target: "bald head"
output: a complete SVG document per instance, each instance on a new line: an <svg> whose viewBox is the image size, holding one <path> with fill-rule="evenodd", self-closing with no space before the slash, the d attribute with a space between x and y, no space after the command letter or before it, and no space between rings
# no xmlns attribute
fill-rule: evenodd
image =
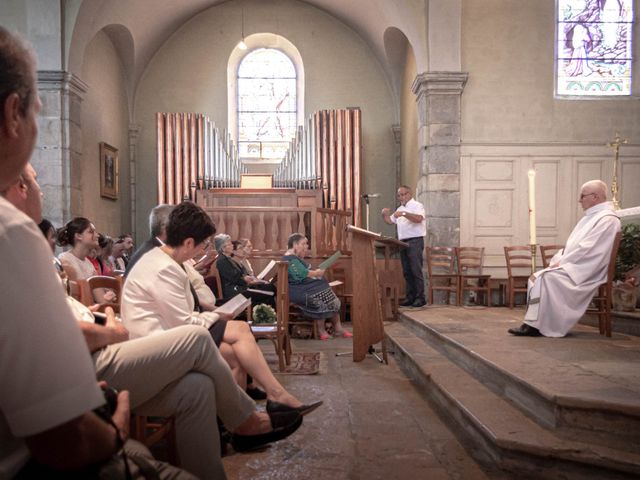
<svg viewBox="0 0 640 480"><path fill-rule="evenodd" d="M602 180L592 180L583 184L581 188L580 198L579 200L584 211L593 206L607 201L607 195L608 187Z"/></svg>

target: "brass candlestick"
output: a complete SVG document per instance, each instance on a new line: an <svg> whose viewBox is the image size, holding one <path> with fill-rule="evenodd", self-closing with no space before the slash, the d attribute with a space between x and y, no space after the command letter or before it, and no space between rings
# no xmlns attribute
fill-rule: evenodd
<svg viewBox="0 0 640 480"><path fill-rule="evenodd" d="M532 275L535 273L536 269L536 254L537 244L530 244L531 252L531 271Z"/></svg>
<svg viewBox="0 0 640 480"><path fill-rule="evenodd" d="M613 148L615 154L614 159L613 172L612 185L611 183L612 200L614 209L618 210L622 207L617 197L618 195L617 168L619 156L619 149L621 145L628 143L628 139L621 139L618 132L616 132L614 141L607 143L607 146Z"/></svg>

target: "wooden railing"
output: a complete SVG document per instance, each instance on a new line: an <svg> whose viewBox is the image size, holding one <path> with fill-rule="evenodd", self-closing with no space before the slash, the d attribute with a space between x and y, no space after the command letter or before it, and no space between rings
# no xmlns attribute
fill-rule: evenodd
<svg viewBox="0 0 640 480"><path fill-rule="evenodd" d="M206 206L205 210L215 223L217 232L229 234L232 239L249 238L254 246L253 256L281 256L286 250L288 237L293 233L299 232L305 234L310 242L310 257L320 257L329 255L339 249L346 255L350 255L350 239L345 229L352 212L312 207L220 207Z"/></svg>

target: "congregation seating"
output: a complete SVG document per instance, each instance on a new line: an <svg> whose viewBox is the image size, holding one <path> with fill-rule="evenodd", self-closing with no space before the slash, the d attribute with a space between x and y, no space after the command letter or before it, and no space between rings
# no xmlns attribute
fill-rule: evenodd
<svg viewBox="0 0 640 480"><path fill-rule="evenodd" d="M113 308L115 313L120 313L120 300L123 283L123 277L120 275L114 277L108 276L95 275L86 279L80 279L76 281L79 294L79 301L89 307L96 303L93 291L99 288L113 290L117 298L116 302L108 302L100 303L99 311L103 311L107 307Z"/></svg>
<svg viewBox="0 0 640 480"><path fill-rule="evenodd" d="M432 247L426 246L426 258L428 278L428 303L433 305L434 299L434 291L443 291L447 292L447 303L451 305L451 296L453 293L454 299L457 305L459 294L459 277L455 267L456 257L456 249L453 247Z"/></svg>
<svg viewBox="0 0 640 480"><path fill-rule="evenodd" d="M274 345L275 351L278 358L279 369L282 373L290 363L291 355L291 347L289 329L289 312L290 306L288 290L288 262L284 261L277 261L276 286L276 326L270 326L252 325L252 332L256 340L265 339L270 340Z"/></svg>
<svg viewBox="0 0 640 480"><path fill-rule="evenodd" d="M509 308L514 308L516 297L516 293L527 293L527 283L528 279L531 274L531 247L527 245L522 246L504 246L504 252L508 275L507 284L507 301Z"/></svg>

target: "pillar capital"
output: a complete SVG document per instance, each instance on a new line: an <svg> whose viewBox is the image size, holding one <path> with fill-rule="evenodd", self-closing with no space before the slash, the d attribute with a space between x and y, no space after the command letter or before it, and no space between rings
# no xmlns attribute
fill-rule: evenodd
<svg viewBox="0 0 640 480"><path fill-rule="evenodd" d="M411 87L413 93L419 97L428 94L454 94L461 95L468 78L468 73L464 72L424 72L417 75Z"/></svg>

